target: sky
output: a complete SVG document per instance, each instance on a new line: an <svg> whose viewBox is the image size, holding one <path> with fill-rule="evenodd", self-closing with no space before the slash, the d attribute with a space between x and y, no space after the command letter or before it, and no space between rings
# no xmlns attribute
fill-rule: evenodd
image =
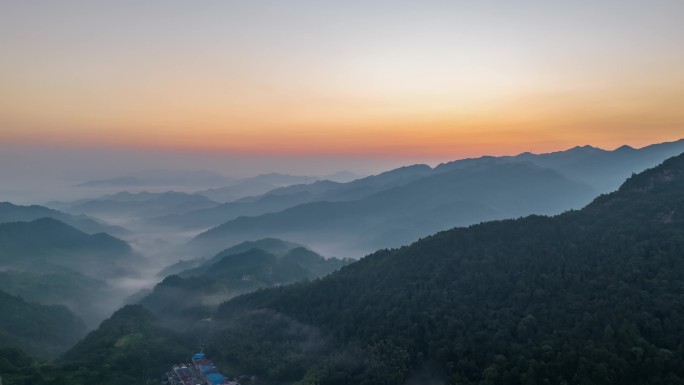
<svg viewBox="0 0 684 385"><path fill-rule="evenodd" d="M9 0L0 2L0 167L26 177L89 177L93 174L120 174L136 168L207 168L238 176L270 171L310 174L349 170L362 173L415 162L434 163L466 157L554 151L587 144L611 150L625 143L636 147L684 138L684 0L473 1L394 0L198 1L55 1Z"/></svg>

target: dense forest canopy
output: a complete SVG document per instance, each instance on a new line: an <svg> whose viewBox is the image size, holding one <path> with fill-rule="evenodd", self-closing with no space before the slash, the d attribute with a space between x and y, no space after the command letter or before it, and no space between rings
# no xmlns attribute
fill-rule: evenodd
<svg viewBox="0 0 684 385"><path fill-rule="evenodd" d="M684 384L684 212L684 154L628 179L616 192L599 197L583 209L553 217L530 216L513 220L495 221L441 232L399 249L380 250L325 277L307 282L267 289L231 299L183 334L163 328L161 320L139 305L123 308L52 365L0 351L0 368L16 384L123 384L156 382L168 364L184 359L201 345L227 375L250 374L258 384L610 384ZM267 253L247 252L263 258L273 260ZM302 253L293 260L308 260L312 256Z"/></svg>
<svg viewBox="0 0 684 385"><path fill-rule="evenodd" d="M602 196L581 211L572 211L553 218L534 216L514 220L498 221L443 232L396 250L381 250L323 280L239 297L223 305L218 312L225 319L237 319L259 308L313 327L333 339L329 352L312 368L303 369L305 383L338 384L397 384L429 370L440 383L465 384L604 383L684 383L684 204L684 156L678 156L653 169L632 177L615 193ZM229 331L222 334L227 341L258 342ZM340 359L340 353L357 350L356 360ZM291 345L285 333L279 336L283 346ZM296 378L272 374L273 380L287 380ZM303 353L295 348L290 353Z"/></svg>

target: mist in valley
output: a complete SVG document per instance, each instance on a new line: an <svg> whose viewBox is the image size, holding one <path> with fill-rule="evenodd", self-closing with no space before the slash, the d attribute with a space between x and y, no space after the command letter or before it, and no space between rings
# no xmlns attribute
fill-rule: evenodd
<svg viewBox="0 0 684 385"><path fill-rule="evenodd" d="M0 312L0 385L375 385L684 384L684 49L683 0L570 2L330 1L202 2L0 2Z"/></svg>
<svg viewBox="0 0 684 385"><path fill-rule="evenodd" d="M14 297L0 297L34 317L37 313L60 314L59 321L50 321L56 335L37 343L31 333L15 341L35 356L51 360L75 345L76 353L102 333L116 333L118 322L146 325L159 333L176 333L174 343L204 347L217 361L257 373L275 362L281 363L267 374L275 378L300 378L318 365L349 373L382 373L386 356L396 357L398 364L407 358L395 347L380 342L371 349L341 342L339 335L327 334L310 319L280 313L277 309L260 310L260 300L289 293L297 297L298 290L322 283L325 276L344 277L359 268L354 262L372 254L372 260L410 248L405 246L455 227L466 227L488 221L524 217L532 214L550 216L581 209L598 196L613 191L625 178L684 151L684 140L634 149L605 150L584 146L554 153L466 159L434 164L415 164L365 173L342 168L317 176L303 172L272 172L236 177L205 167L196 169L114 168L108 173L31 180L24 175L10 188L0 189L0 235L0 291ZM428 360L396 380L408 384L446 384L444 368ZM222 344L244 348L243 355L217 347ZM343 284L330 290L339 294L347 291ZM253 346L260 338L274 343ZM117 344L140 334L128 333ZM326 308L324 297L316 302Z"/></svg>

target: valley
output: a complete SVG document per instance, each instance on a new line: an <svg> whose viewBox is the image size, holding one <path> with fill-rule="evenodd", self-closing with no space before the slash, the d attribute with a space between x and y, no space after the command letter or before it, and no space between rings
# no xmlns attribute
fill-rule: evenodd
<svg viewBox="0 0 684 385"><path fill-rule="evenodd" d="M654 369L624 353L638 348L650 360L662 360L672 378L679 376L676 362L681 349L667 337L676 334L678 273L680 183L683 172L681 156L638 174L684 148L682 141L638 149L608 151L581 148L550 154L462 160L437 166L410 166L347 182L317 181L280 187L260 195L221 204L197 193L115 193L96 198L29 206L7 203L0 204L0 293L3 297L0 346L7 361L15 348L32 355L20 363L0 365L5 378L42 378L34 383L139 383L158 378L200 345L229 373L244 373L253 384L310 383L394 383L426 377L457 383L515 383L514 378L576 382L578 370L600 370L574 357L610 352L610 359L648 374ZM603 375L626 383L643 377L634 371L627 377L614 371ZM616 192L605 194L612 178L632 175ZM572 344L573 339L596 339L597 348ZM182 383L178 366L165 381ZM221 220L227 221L203 233L200 229ZM526 362L503 359L511 356L526 357ZM199 217L213 220L196 226ZM371 247L379 249L359 259ZM313 250L335 251L326 255Z"/></svg>

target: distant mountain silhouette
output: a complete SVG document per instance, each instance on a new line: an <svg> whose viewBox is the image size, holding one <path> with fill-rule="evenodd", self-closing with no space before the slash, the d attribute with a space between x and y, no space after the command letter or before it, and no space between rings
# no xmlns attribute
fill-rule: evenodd
<svg viewBox="0 0 684 385"><path fill-rule="evenodd" d="M590 201L596 194L591 188L572 182L553 170L522 163L510 163L493 160L486 164L415 178L404 178L408 182L356 200L308 203L279 212L255 217L243 217L230 221L197 236L189 245L196 250L210 251L247 239L274 236L312 245L333 255L351 252L358 256L377 248L398 246L443 229L492 219L514 217L531 213L554 214L560 211L559 207L578 207Z"/></svg>
<svg viewBox="0 0 684 385"><path fill-rule="evenodd" d="M243 295L220 306L215 323L227 325L215 334L214 345L230 348L217 349L231 366L248 367L267 382L399 384L414 383L515 384L521 383L634 384L683 383L682 344L684 337L684 257L684 155L680 155L630 178L615 192L601 196L581 210L567 212L556 217L530 216L515 220L495 221L441 232L396 250L380 250L320 280ZM317 350L303 348L313 334L322 342ZM272 371L272 367L288 367L289 371ZM308 330L297 336L292 330ZM258 361L265 354L272 360Z"/></svg>
<svg viewBox="0 0 684 385"><path fill-rule="evenodd" d="M539 155L526 153L510 157L501 157L498 159L515 162L530 162L542 167L554 169L572 180L590 185L598 192L605 193L613 191L619 187L621 183L633 173L637 173L654 166L670 157L678 155L684 152L684 139L677 141L651 145L639 149L635 149L629 146L622 146L612 151L608 151L590 146L578 146L568 150ZM435 169L436 173L473 164L485 158L479 158L452 162L439 165Z"/></svg>
<svg viewBox="0 0 684 385"><path fill-rule="evenodd" d="M277 173L268 173L249 178L240 179L224 187L210 189L198 192L197 194L203 195L213 200L220 202L230 202L248 196L259 195L276 188L291 185L305 183L311 183L319 179L318 177L304 176L295 176Z"/></svg>
<svg viewBox="0 0 684 385"><path fill-rule="evenodd" d="M97 277L111 277L131 273L138 258L127 243L104 233L89 235L55 219L49 218L43 218L29 222L16 222L0 224L0 266L8 268L38 272L56 272L70 270Z"/></svg>
<svg viewBox="0 0 684 385"><path fill-rule="evenodd" d="M676 384L684 382L681 342L684 338L684 309L682 304L684 267L684 154L629 178L616 192L599 196L583 208L551 217L533 215L522 218L494 221L440 232L398 249L378 251L323 278L244 294L221 304L215 312L206 308L188 309L193 317L204 317L180 335L161 328L159 320L141 306L124 307L63 358L64 366L53 370L71 383L97 383L98 378L141 383L151 378L148 369L164 367L159 358L176 363L173 353L209 340L212 357L235 372L251 373L264 383L337 384L429 384L452 383L475 384ZM245 268L253 261L310 260L307 252L277 257L253 250L231 256ZM174 275L161 284L168 293L185 293L188 280ZM195 296L167 296L169 305L197 304ZM527 163L526 169L549 171ZM471 179L478 172L468 169ZM506 165L521 170L518 164Z"/></svg>
<svg viewBox="0 0 684 385"><path fill-rule="evenodd" d="M196 275L205 273L211 266L227 256L242 253L254 249L262 250L279 257L296 248L302 247L301 245L274 238L266 238L254 241L245 241L222 251L210 258L201 257L190 260L183 260L165 268L158 273L159 276L165 277L171 275L179 274L185 276Z"/></svg>
<svg viewBox="0 0 684 385"><path fill-rule="evenodd" d="M404 167L345 183L340 183L327 180L318 181L308 184L300 184L274 189L265 194L254 197L247 197L211 208L189 212L181 215L170 215L152 219L148 223L155 225L181 228L186 229L207 229L218 225L226 221L243 216L255 216L279 211L306 203L325 201L347 201L360 199L381 191L407 184L430 174L432 169L426 165L414 165Z"/></svg>
<svg viewBox="0 0 684 385"><path fill-rule="evenodd" d="M36 205L27 206L15 205L9 202L0 202L0 223L15 222L21 221L25 222L47 217L56 219L89 234L105 232L113 236L128 235L129 231L121 227L106 224L91 218L84 215L72 215L42 206Z"/></svg>
<svg viewBox="0 0 684 385"><path fill-rule="evenodd" d="M203 264L206 266L210 266L222 260L224 257L248 251L252 249L258 249L264 251L277 257L281 257L293 249L304 247L302 245L274 238L265 238L254 241L245 241L220 252Z"/></svg>
<svg viewBox="0 0 684 385"><path fill-rule="evenodd" d="M233 179L224 176L215 172L203 170L191 171L165 170L147 170L138 172L133 175L123 176L106 179L91 180L78 184L77 187L94 188L116 188L120 189L133 188L156 187L170 187L217 186L233 182Z"/></svg>
<svg viewBox="0 0 684 385"><path fill-rule="evenodd" d="M206 211L202 213L192 212L177 220L179 224L190 218L190 222L206 225L222 216L228 218L226 222L197 236L189 245L190 249L209 254L242 240L266 237L279 237L311 245L331 255L362 255L376 248L395 247L440 230L487 220L509 218L530 214L554 214L582 207L598 194L608 192L634 172L640 171L684 150L684 140L650 146L638 150L622 147L614 151L607 151L587 146L574 148L566 151L537 155L527 153L512 157L486 157L456 161L440 165L432 169L425 165L410 166L343 184L295 186L272 191L270 208L256 200L245 203L234 203L231 210ZM303 200L309 201L276 212L264 213ZM250 209L240 212L237 207Z"/></svg>
<svg viewBox="0 0 684 385"><path fill-rule="evenodd" d="M234 202L225 203L212 207L192 211L180 214L170 214L156 217L146 220L145 223L150 225L181 229L198 230L204 230L222 223L229 219L233 219L242 216L255 216L267 213L280 211L297 205L315 200L315 196L307 192L303 192L285 195L265 195L253 200L241 200Z"/></svg>
<svg viewBox="0 0 684 385"><path fill-rule="evenodd" d="M365 176L348 171L339 171L328 175L322 176L321 180L328 180L343 183L349 182L354 180L363 178Z"/></svg>
<svg viewBox="0 0 684 385"><path fill-rule="evenodd" d="M96 217L129 218L141 219L154 217L173 213L177 214L215 206L219 204L201 195L176 192L153 193L149 192L131 193L126 191L93 199L83 199L72 202L49 202L49 206L72 213L92 215Z"/></svg>

